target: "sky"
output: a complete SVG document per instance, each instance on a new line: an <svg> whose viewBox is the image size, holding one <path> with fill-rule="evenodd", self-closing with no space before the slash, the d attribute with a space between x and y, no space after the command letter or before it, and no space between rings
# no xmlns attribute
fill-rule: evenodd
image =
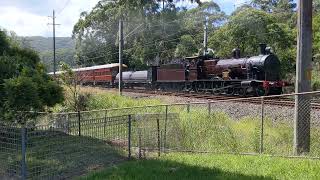
<svg viewBox="0 0 320 180"><path fill-rule="evenodd" d="M56 12L56 23L61 25L56 27L56 37L70 37L72 33L73 25L78 21L80 13L84 11L89 11L96 5L99 0L0 0L0 27L12 31L16 32L20 36L39 36L52 37L52 26L47 23L52 23L52 19L47 16L51 16L54 8ZM218 3L222 10L229 14L238 6L247 1L245 0L212 0L217 3ZM179 6L192 7L192 5L188 2L180 2ZM204 1L212 1L210 0L201 0Z"/></svg>

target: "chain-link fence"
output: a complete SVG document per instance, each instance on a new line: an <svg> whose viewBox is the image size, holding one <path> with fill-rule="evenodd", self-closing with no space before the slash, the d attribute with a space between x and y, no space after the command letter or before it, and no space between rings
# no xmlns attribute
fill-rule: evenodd
<svg viewBox="0 0 320 180"><path fill-rule="evenodd" d="M320 157L320 91L311 93L252 98L243 98L223 100L201 103L189 103L104 110L81 112L53 114L39 113L36 119L26 125L7 123L0 124L0 179L63 179L79 175L101 167L105 167L132 157L143 158L151 156L156 156L173 151L184 152L199 152L245 154L265 154L279 156L289 156L302 155L308 157ZM295 107L295 99L299 101L299 105Z"/></svg>

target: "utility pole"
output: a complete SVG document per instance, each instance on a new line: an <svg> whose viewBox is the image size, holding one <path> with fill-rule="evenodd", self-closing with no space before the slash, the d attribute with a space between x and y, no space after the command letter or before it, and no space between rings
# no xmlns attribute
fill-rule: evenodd
<svg viewBox="0 0 320 180"><path fill-rule="evenodd" d="M119 94L121 97L122 93L122 66L123 62L122 58L123 50L123 22L121 18L120 17L119 24Z"/></svg>
<svg viewBox="0 0 320 180"><path fill-rule="evenodd" d="M296 70L296 93L311 92L311 76L312 68L311 64L312 58L312 0L298 0L298 30ZM294 132L294 153L297 155L310 152L310 116L311 110L310 95L295 95L295 109Z"/></svg>
<svg viewBox="0 0 320 180"><path fill-rule="evenodd" d="M164 15L165 11L165 0L162 0L162 8L161 17L162 33L162 37L165 38L165 30L164 19L165 19L164 17L165 13ZM162 46L159 47L163 47L161 49L163 52L165 49L165 41L164 39L161 43ZM161 58L160 53L161 55L160 51L158 54L160 61L161 62L162 62L163 64L164 60L161 60Z"/></svg>
<svg viewBox="0 0 320 180"><path fill-rule="evenodd" d="M162 3L162 11L164 11L165 4L165 0L163 0Z"/></svg>
<svg viewBox="0 0 320 180"><path fill-rule="evenodd" d="M52 25L53 27L53 70L54 78L56 78L56 50L55 35L55 27L56 25L60 25L61 24L56 24L55 21L55 17L56 19L55 14L55 10L53 10L53 14L52 18L51 16L48 17L51 17L53 21L53 23L51 24L49 23L48 25Z"/></svg>
<svg viewBox="0 0 320 180"><path fill-rule="evenodd" d="M203 54L205 57L207 50L207 43L208 39L207 34L208 33L207 30L208 32L207 25L207 17L205 17L204 24L204 40L203 44L204 50Z"/></svg>

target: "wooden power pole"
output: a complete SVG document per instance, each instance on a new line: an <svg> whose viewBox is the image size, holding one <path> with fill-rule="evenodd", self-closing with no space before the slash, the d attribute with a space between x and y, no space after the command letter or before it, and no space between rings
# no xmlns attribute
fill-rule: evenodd
<svg viewBox="0 0 320 180"><path fill-rule="evenodd" d="M120 17L119 24L119 94L121 97L122 93L122 67L123 61L122 57L123 53L123 22L121 18Z"/></svg>
<svg viewBox="0 0 320 180"><path fill-rule="evenodd" d="M208 36L208 32L207 21L207 17L205 17L204 24L204 37L203 46L204 50L203 55L205 56L207 52L208 47L207 49Z"/></svg>
<svg viewBox="0 0 320 180"><path fill-rule="evenodd" d="M307 92L311 91L311 76L312 68L311 64L312 60L312 0L298 0L298 32L297 45L296 80L296 93L300 93ZM295 109L294 132L294 152L296 155L300 155L304 153L308 153L310 150L310 118L311 108L310 99L309 95L295 95Z"/></svg>
<svg viewBox="0 0 320 180"><path fill-rule="evenodd" d="M48 16L52 18L53 21L52 24L49 23L48 25L52 25L53 27L53 72L55 78L56 76L56 48L55 37L56 39L55 34L55 27L56 25L60 25L61 24L56 24L55 21L55 17L56 19L55 14L55 10L53 10L53 14L52 17L50 16Z"/></svg>
<svg viewBox="0 0 320 180"><path fill-rule="evenodd" d="M55 12L53 9L53 17L52 15L53 23L53 57L54 65L53 63L54 69L54 77L56 77L56 48L55 44L56 46L55 41Z"/></svg>

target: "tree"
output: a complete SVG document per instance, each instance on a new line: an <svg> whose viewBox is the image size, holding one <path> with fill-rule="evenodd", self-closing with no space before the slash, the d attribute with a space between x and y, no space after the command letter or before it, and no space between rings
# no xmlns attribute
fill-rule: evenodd
<svg viewBox="0 0 320 180"><path fill-rule="evenodd" d="M63 73L60 74L59 77L60 82L65 86L67 90L66 95L67 97L65 103L65 107L70 108L67 110L76 111L81 111L86 110L87 104L90 96L91 95L87 93L83 93L81 90L82 77L71 69L69 65L63 62L60 62L60 66Z"/></svg>
<svg viewBox="0 0 320 180"><path fill-rule="evenodd" d="M56 63L59 64L60 62L64 62L69 65L72 66L76 66L74 54L75 56L75 51L72 49L65 48L61 48L56 50ZM53 72L53 59L52 61L53 56L53 52L51 50L49 51L43 51L39 53L39 55L42 61L45 65L48 71L49 72Z"/></svg>
<svg viewBox="0 0 320 180"><path fill-rule="evenodd" d="M294 72L294 64L295 56L294 49L296 44L295 41L295 32L286 24L282 23L278 23L274 15L263 11L252 8L247 8L242 11L239 11L231 16L228 22L219 29L210 35L209 42L210 47L214 47L220 57L231 57L231 49L238 47L241 51L243 56L252 56L258 54L258 43L266 43L273 48L274 53L278 55L282 62L283 72Z"/></svg>
<svg viewBox="0 0 320 180"><path fill-rule="evenodd" d="M212 31L218 27L221 21L223 21L225 16L217 4L213 2L199 3L202 5L191 10L181 9L175 6L175 1L166 1L166 5L164 9L160 7L161 5L159 0L144 1L144 0L122 0L118 1L100 1L92 11L88 13L82 13L78 22L74 27L73 36L76 39L77 45L76 51L79 63L81 65L87 66L95 64L104 64L118 61L118 23L120 16L124 21L125 46L124 55L124 62L134 69L145 69L146 65L153 64L166 63L175 58L175 54L177 47L182 39L181 37L185 35L191 35L197 45L196 50L201 47L203 36L203 22L206 16L209 22L209 30Z"/></svg>
<svg viewBox="0 0 320 180"><path fill-rule="evenodd" d="M0 30L0 43L2 46L0 57L0 101L2 102L0 105L0 119L9 120L18 120L14 118L20 117L19 122L23 123L27 121L28 116L24 116L22 120L22 115L28 114L29 111L42 111L46 109L46 107L51 107L63 101L63 89L47 74L43 64L40 63L40 59L37 53L29 49L22 49L16 46L16 43L12 44L9 37L4 30Z"/></svg>
<svg viewBox="0 0 320 180"><path fill-rule="evenodd" d="M191 56L198 52L196 43L195 42L192 36L188 35L183 35L180 42L177 46L176 48L175 55L177 57L184 57Z"/></svg>
<svg viewBox="0 0 320 180"><path fill-rule="evenodd" d="M297 6L297 5L294 0L253 0L251 4L254 6L252 7L258 8L264 11L272 13L277 13L285 11L286 12L290 11L294 11L294 10Z"/></svg>
<svg viewBox="0 0 320 180"><path fill-rule="evenodd" d="M314 14L315 14L319 13L320 9L320 0L313 0L313 8Z"/></svg>
<svg viewBox="0 0 320 180"><path fill-rule="evenodd" d="M294 1L296 0L255 0L251 2L252 6L258 9L260 9L266 12L271 13L273 14L278 23L285 23L291 27L291 28L295 28L296 26L296 15L295 10L296 12L297 3Z"/></svg>

